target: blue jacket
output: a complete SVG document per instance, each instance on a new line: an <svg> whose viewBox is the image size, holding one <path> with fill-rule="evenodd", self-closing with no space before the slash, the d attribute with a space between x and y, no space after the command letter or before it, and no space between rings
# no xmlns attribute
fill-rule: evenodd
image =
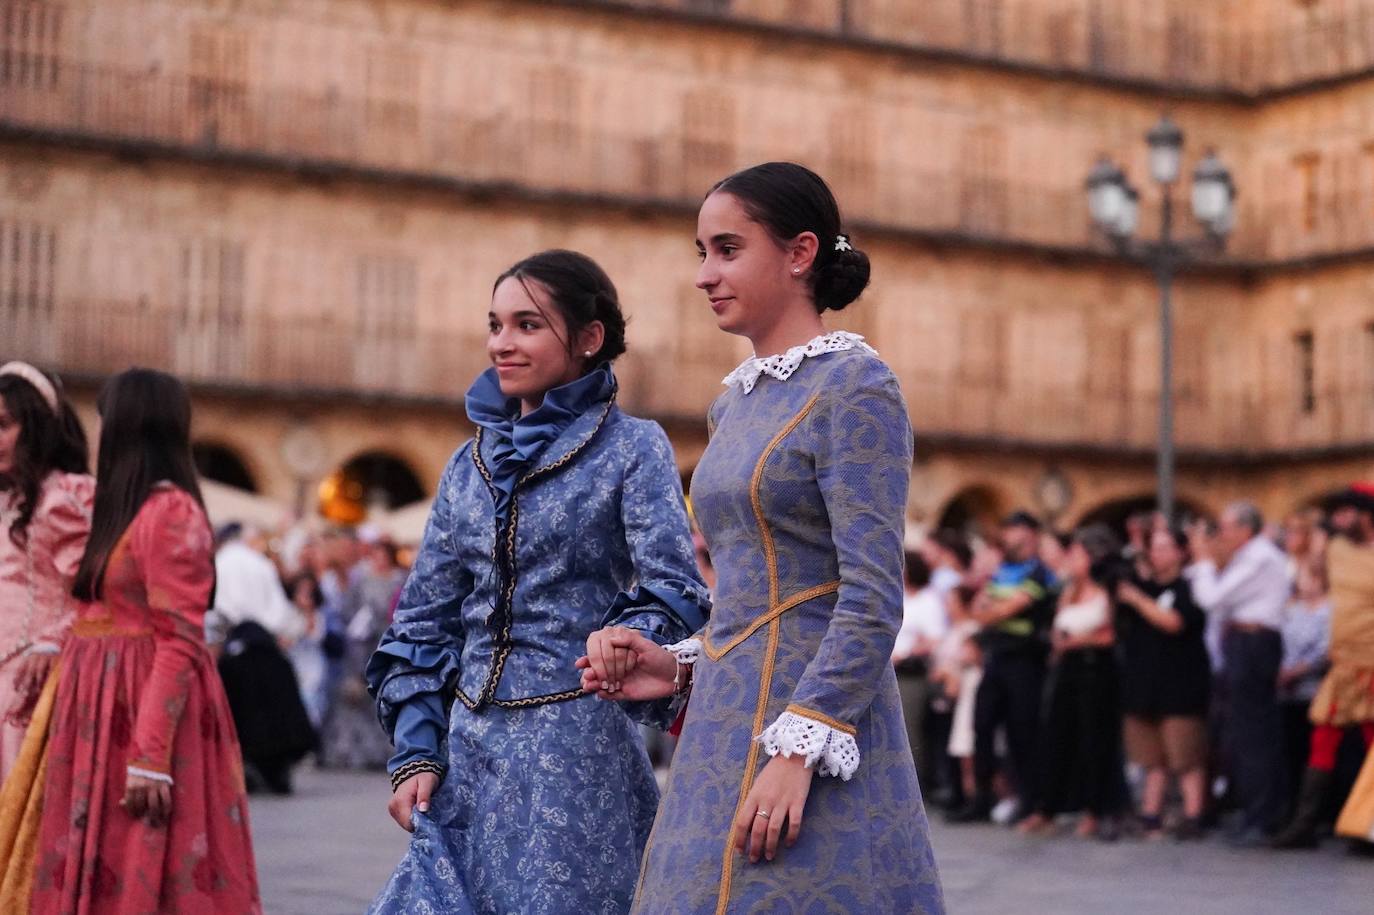
<svg viewBox="0 0 1374 915"><path fill-rule="evenodd" d="M678 472L668 438L656 423L628 416L615 407L615 380L607 366L547 395L543 408L520 418L517 403L501 398L493 371L483 375L468 396L468 413L478 425L477 435L458 449L443 475L421 547L390 625L366 671L384 725L399 747L390 769L425 756L446 763L447 709L453 698L477 714L488 708L524 708L582 698L575 663L592 631L610 625L633 627L664 645L686 637L702 626L710 605L695 562Z"/></svg>

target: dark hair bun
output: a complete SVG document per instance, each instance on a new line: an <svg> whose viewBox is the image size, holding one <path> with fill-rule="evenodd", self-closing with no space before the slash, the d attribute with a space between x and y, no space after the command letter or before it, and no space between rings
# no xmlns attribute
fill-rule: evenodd
<svg viewBox="0 0 1374 915"><path fill-rule="evenodd" d="M841 310L857 299L870 283L870 262L866 254L859 249L850 248L842 251L834 251L831 257L815 270L813 282L814 298L818 310Z"/></svg>
<svg viewBox="0 0 1374 915"><path fill-rule="evenodd" d="M769 162L747 168L718 182L711 192L722 191L737 197L750 218L764 226L776 241L785 245L806 231L816 235L819 247L807 277L816 311L843 309L858 298L870 281L870 262L864 253L850 246L848 237L842 233L842 221L838 205L829 187L819 175L802 165L788 162ZM842 240L845 244L838 251L835 247Z"/></svg>

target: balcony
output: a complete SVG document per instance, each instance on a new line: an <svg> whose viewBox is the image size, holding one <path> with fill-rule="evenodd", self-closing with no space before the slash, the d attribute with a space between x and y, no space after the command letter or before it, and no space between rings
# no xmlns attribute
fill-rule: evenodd
<svg viewBox="0 0 1374 915"><path fill-rule="evenodd" d="M196 321L143 301L63 301L47 311L21 307L0 314L0 334L7 358L21 358L76 376L98 377L139 363L175 372L192 384L258 394L396 398L457 404L471 379L488 365L480 335L411 328L384 333L365 332L341 322L262 315L235 321ZM896 365L918 434L926 440L1091 450L1113 453L1149 452L1156 442L1157 398L1153 393L1092 391L1051 378L1018 378L1011 384L977 382ZM1180 448L1197 456L1238 457L1367 446L1374 438L1374 385L1320 388L1306 411L1292 394L1180 395L1177 406L1177 437ZM705 359L633 350L618 365L623 403L632 413L699 424L734 358L724 347L720 356Z"/></svg>
<svg viewBox="0 0 1374 915"><path fill-rule="evenodd" d="M745 147L672 134L634 134L512 112L480 117L462 110L241 85L113 67L63 63L50 78L11 85L0 96L0 133L257 165L543 199L564 199L692 212L710 183L742 164L790 155L801 143L815 149L814 138L780 137L769 146ZM1034 170L971 171L914 166L889 154L862 159L821 148L810 162L830 178L854 222L861 227L948 240L1071 251L1106 250L1091 230L1078 175L1065 184L1034 176ZM1374 186L1363 186L1325 201L1320 227L1287 201L1265 202L1247 188L1240 198L1239 226L1230 249L1233 259L1255 262L1332 255L1374 247L1374 221L1354 216L1374 210ZM977 127L971 115L948 123L953 130ZM1088 138L1073 134L1073 145L1086 145Z"/></svg>
<svg viewBox="0 0 1374 915"><path fill-rule="evenodd" d="M1074 75L1153 90L1164 89L1239 98L1254 98L1369 72L1374 66L1374 4L1360 0L1339 10L1317 7L1301 15L1281 5L1240 22L1241 11L1183 0L1138 4L1117 0L817 0L799 3L749 0L563 0L568 5L679 14L683 17L836 39L978 63L988 63L1061 75Z"/></svg>

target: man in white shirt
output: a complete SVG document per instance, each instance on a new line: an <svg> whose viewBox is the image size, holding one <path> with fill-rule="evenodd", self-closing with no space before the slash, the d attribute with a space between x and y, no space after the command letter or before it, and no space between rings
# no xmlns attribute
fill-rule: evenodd
<svg viewBox="0 0 1374 915"><path fill-rule="evenodd" d="M275 565L266 555L249 542L257 533L248 527L235 532L231 530L215 557L216 580L215 609L230 628L242 622L253 621L262 626L284 645L289 645L301 637L305 630L305 620L288 598Z"/></svg>
<svg viewBox="0 0 1374 915"><path fill-rule="evenodd" d="M1252 846L1262 843L1281 815L1282 793L1281 721L1276 685L1282 657L1282 629L1284 610L1293 588L1284 553L1264 535L1262 513L1251 503L1237 501L1223 511L1214 537L1199 526L1189 533L1196 564L1188 571L1195 600L1222 624L1223 679L1227 698L1226 733L1230 749L1231 775L1243 815L1239 828L1231 836L1235 845Z"/></svg>
<svg viewBox="0 0 1374 915"><path fill-rule="evenodd" d="M906 587L903 622L895 641L892 657L897 676L909 741L918 772L927 787L933 784L935 755L927 744L925 731L930 698L929 661L931 653L948 628L948 617L944 595L938 591L931 580L931 569L919 553L908 553L906 559Z"/></svg>

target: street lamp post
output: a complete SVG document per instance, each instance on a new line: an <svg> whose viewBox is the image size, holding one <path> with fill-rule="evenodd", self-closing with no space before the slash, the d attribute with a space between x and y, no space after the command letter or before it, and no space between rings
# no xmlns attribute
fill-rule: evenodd
<svg viewBox="0 0 1374 915"><path fill-rule="evenodd" d="M1168 520L1174 520L1175 494L1174 404L1172 384L1173 338L1171 299L1173 277L1180 266L1200 253L1219 250L1234 225L1235 188L1228 170L1209 149L1194 170L1191 200L1193 214L1206 231L1204 237L1192 241L1174 238L1172 190L1181 173L1183 138L1181 130L1166 116L1147 133L1150 174L1161 190L1161 214L1159 238L1153 242L1132 238L1139 222L1139 193L1116 164L1104 156L1092 167L1086 182L1089 210L1095 225L1105 233L1119 252L1148 267L1157 281L1160 297L1160 394L1157 457L1157 508Z"/></svg>

